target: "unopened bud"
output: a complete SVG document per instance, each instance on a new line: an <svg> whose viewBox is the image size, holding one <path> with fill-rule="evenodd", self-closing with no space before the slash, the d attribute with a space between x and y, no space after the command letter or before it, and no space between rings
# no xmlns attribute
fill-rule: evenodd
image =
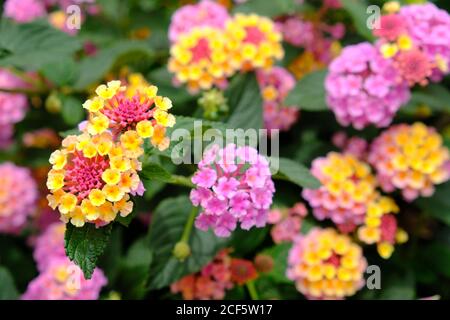
<svg viewBox="0 0 450 320"><path fill-rule="evenodd" d="M175 246L173 250L173 254L178 260L183 261L188 257L190 256L191 252L191 251L190 247L188 243L183 241L179 241Z"/></svg>

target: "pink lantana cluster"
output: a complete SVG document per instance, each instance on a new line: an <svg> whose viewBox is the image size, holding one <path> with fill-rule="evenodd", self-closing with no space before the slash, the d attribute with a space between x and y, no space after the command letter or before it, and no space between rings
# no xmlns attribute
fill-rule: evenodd
<svg viewBox="0 0 450 320"><path fill-rule="evenodd" d="M411 87L417 84L424 86L428 84L429 80L436 81L440 81L444 75L449 73L450 53L450 35L448 32L450 25L450 15L445 11L438 8L433 4L429 3L413 5L407 5L401 8L398 2L385 4L384 9L387 13L380 18L379 25L374 29L373 34L378 38L377 45L384 58L392 60L401 78L407 82Z"/></svg>
<svg viewBox="0 0 450 320"><path fill-rule="evenodd" d="M410 93L407 83L399 81L398 73L390 60L384 59L376 48L368 43L363 43L346 47L338 58L331 63L325 83L328 104L336 116L339 123L345 126L352 125L357 129L361 129L371 124L381 128L389 125L398 109L410 99Z"/></svg>
<svg viewBox="0 0 450 320"><path fill-rule="evenodd" d="M234 144L229 144L224 148L214 145L206 151L198 166L198 170L191 180L197 187L191 191L190 198L194 206L201 206L201 211L195 222L196 227L205 231L212 228L218 237L228 237L240 221L241 228L247 230L254 226L261 227L266 226L268 210L271 204L275 188L272 180L268 161L262 156L258 154L257 150L251 147L238 147Z"/></svg>
<svg viewBox="0 0 450 320"><path fill-rule="evenodd" d="M81 269L65 257L53 257L49 263L47 268L43 271L34 279L30 282L26 291L22 296L22 300L94 300L98 299L100 290L108 281L100 269L95 270L90 280L86 280L83 275Z"/></svg>
<svg viewBox="0 0 450 320"><path fill-rule="evenodd" d="M30 22L38 18L42 17L46 15L46 8L44 3L40 0L6 0L4 4L4 8L3 15L16 21L20 23L25 23Z"/></svg>
<svg viewBox="0 0 450 320"><path fill-rule="evenodd" d="M318 13L317 17L312 17L312 19L295 16L290 17L277 23L279 29L283 36L283 40L294 46L303 48L307 52L311 53L319 61L324 64L328 64L333 59L336 46L338 42L345 34L345 26L341 22L334 25L329 25L321 21L321 18ZM324 12L333 8L324 6L322 10Z"/></svg>
<svg viewBox="0 0 450 320"><path fill-rule="evenodd" d="M19 23L27 23L43 17L46 17L51 25L71 35L75 35L79 30L79 28L73 28L68 26L67 22L69 18L67 9L72 5L76 5L78 7L82 6L83 10L81 13L81 20L84 20L84 14L96 15L99 11L99 7L95 4L95 0L6 0L4 6L3 15Z"/></svg>
<svg viewBox="0 0 450 320"><path fill-rule="evenodd" d="M13 133L13 126L14 124L24 119L28 105L27 98L24 94L0 92L0 148L8 146ZM11 89L23 88L26 85L23 81L6 69L0 69L0 88Z"/></svg>
<svg viewBox="0 0 450 320"><path fill-rule="evenodd" d="M51 261L55 257L65 257L64 240L64 233L66 228L64 223L60 222L55 222L50 225L37 237L36 242L34 247L34 251L33 255L37 265L38 270L42 272L46 269Z"/></svg>
<svg viewBox="0 0 450 320"><path fill-rule="evenodd" d="M17 166L9 162L0 164L0 175L1 179L0 188L0 233L18 234L23 229L29 217L33 214L36 207L36 202L38 195L37 185L33 179L29 170L25 168Z"/></svg>
<svg viewBox="0 0 450 320"><path fill-rule="evenodd" d="M35 279L30 282L26 291L22 296L22 300L94 300L98 299L101 288L107 284L107 280L102 270L97 268L94 272L91 279L85 279L82 270L72 262L65 256L64 241L65 224L61 222L54 222L37 238L33 255L36 261L38 269L40 273Z"/></svg>
<svg viewBox="0 0 450 320"><path fill-rule="evenodd" d="M364 139L360 137L354 136L348 136L345 132L341 131L336 133L332 137L332 141L334 145L340 149L342 153L347 153L352 155L358 159L364 160L367 158L367 154L369 146L369 143Z"/></svg>
<svg viewBox="0 0 450 320"><path fill-rule="evenodd" d="M425 53L434 64L433 75L440 79L441 75L449 73L450 53L450 15L444 10L440 9L431 3L424 3L426 4L409 5L401 8L399 14L404 22L408 34L412 39L415 45L419 47L421 51Z"/></svg>
<svg viewBox="0 0 450 320"><path fill-rule="evenodd" d="M203 0L198 3L183 6L172 15L171 22L168 33L170 42L176 42L180 35L189 31L195 27L212 27L222 29L225 27L225 23L229 18L226 8L219 4L209 0Z"/></svg>
<svg viewBox="0 0 450 320"><path fill-rule="evenodd" d="M271 230L271 235L274 242L278 244L284 242L291 242L299 235L301 228L303 219L307 216L307 209L303 203L296 203L292 208L282 209L273 209L269 212L268 219L268 223L275 225Z"/></svg>
<svg viewBox="0 0 450 320"><path fill-rule="evenodd" d="M264 102L263 106L264 110L263 114L264 118L265 128L269 130L278 129L284 131L288 130L297 120L299 115L299 111L297 107L293 106L285 106L284 101L288 94L295 87L295 78L285 69L281 67L274 67L268 70L257 70L257 78Z"/></svg>
<svg viewBox="0 0 450 320"><path fill-rule="evenodd" d="M294 46L301 47L309 47L314 40L314 27L313 23L296 17L290 17L283 22L279 22L277 25L280 29L283 35L283 40L288 43Z"/></svg>

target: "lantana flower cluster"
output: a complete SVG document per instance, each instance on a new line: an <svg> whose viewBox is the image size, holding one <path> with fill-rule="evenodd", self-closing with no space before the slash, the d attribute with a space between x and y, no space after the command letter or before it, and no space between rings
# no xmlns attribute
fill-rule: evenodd
<svg viewBox="0 0 450 320"><path fill-rule="evenodd" d="M169 40L173 43L177 41L183 33L187 33L192 29L196 27L201 27L205 26L220 29L224 29L226 22L230 17L226 8L220 4L209 0L202 0L195 4L188 4L183 6L174 13L171 18L171 23L168 32Z"/></svg>
<svg viewBox="0 0 450 320"><path fill-rule="evenodd" d="M275 225L271 228L271 235L272 239L276 244L284 242L291 242L299 235L302 225L303 220L306 216L308 212L304 204L300 202L295 204L292 208L276 208L271 210L268 215L268 223Z"/></svg>
<svg viewBox="0 0 450 320"><path fill-rule="evenodd" d="M369 165L359 160L350 154L342 154L334 152L330 152L327 156L318 158L313 161L311 171L314 176L321 182L322 186L317 189L304 189L302 194L312 207L314 216L320 220L328 218L332 220L338 227L341 231L350 232L354 230L356 226L363 223L367 209L367 204L374 200L378 197L377 186L377 181L372 173Z"/></svg>
<svg viewBox="0 0 450 320"><path fill-rule="evenodd" d="M333 229L326 229L314 228L305 235L301 235L295 239L293 246L290 250L288 260L287 276L295 282L297 289L309 299L342 299L346 297L354 295L365 283L363 275L368 263L362 254L362 250L356 243L352 242L349 236L340 234Z"/></svg>
<svg viewBox="0 0 450 320"><path fill-rule="evenodd" d="M47 17L50 24L59 29L69 34L73 35L78 32L78 28L68 28L67 23L68 16L66 12L69 6L74 5L83 7L83 11L81 17L83 20L85 14L94 15L98 13L99 9L94 0L6 0L4 4L3 13L4 16L10 18L19 23L28 23L40 18Z"/></svg>
<svg viewBox="0 0 450 320"><path fill-rule="evenodd" d="M234 144L229 144L224 148L214 145L204 153L203 159L199 162L198 169L192 178L192 182L197 186L191 191L190 198L194 206L198 206L202 209L195 222L196 227L205 231L212 228L218 237L228 237L236 228L239 221L242 229L248 230L254 226L263 228L267 222L267 216L275 189L272 179L268 161L263 156L259 155L256 149L247 146L239 147Z"/></svg>
<svg viewBox="0 0 450 320"><path fill-rule="evenodd" d="M58 208L63 220L79 227L87 223L94 223L99 226L112 222L119 213L123 218L131 213L133 206L129 195L142 195L145 190L137 172L141 170L142 165L138 158L143 154L144 139L149 138L152 144L162 150L168 147L169 139L165 135L165 128L175 124L175 117L167 111L173 106L170 99L157 95L157 87L149 86L130 97L126 95L126 87L122 87L120 81L111 81L106 85L100 85L96 90L96 96L82 104L89 112L89 121L84 132L78 136L70 135L63 140L61 149L52 153L50 160L52 167L48 175L47 186L52 194L48 196L49 204L53 209Z"/></svg>
<svg viewBox="0 0 450 320"><path fill-rule="evenodd" d="M38 195L37 185L30 172L27 168L17 166L10 162L0 163L0 175L1 179L0 188L0 233L17 234L21 232L26 225L27 219L33 215L36 208L36 204Z"/></svg>
<svg viewBox="0 0 450 320"><path fill-rule="evenodd" d="M240 14L230 17L225 8L218 4L207 1L202 1L195 5L189 5L181 8L173 15L169 36L172 42L168 67L169 71L174 73L174 84L187 84L188 90L193 93L203 90L208 90L213 87L224 88L227 84L227 79L237 71L271 67L274 61L282 58L284 53L281 44L282 36L276 29L275 25L270 19L253 14L249 15Z"/></svg>
<svg viewBox="0 0 450 320"><path fill-rule="evenodd" d="M400 76L408 82L410 86L414 86L415 84L426 85L429 79L435 81L439 81L444 75L449 73L450 51L450 37L448 30L450 27L450 16L445 10L441 10L431 3L408 5L401 7L397 2L397 5L384 6L387 13L380 18L380 26L374 30L374 35L378 37L380 50L385 58L393 60L395 65L399 72Z"/></svg>
<svg viewBox="0 0 450 320"><path fill-rule="evenodd" d="M181 293L184 300L209 300L213 299L218 300L224 298L227 290L231 290L236 284L241 285L248 281L253 280L257 277L257 272L252 262L245 260L230 257L230 249L222 249L212 261L202 268L200 272L188 275L171 285L171 293Z"/></svg>
<svg viewBox="0 0 450 320"><path fill-rule="evenodd" d="M277 22L277 24L283 36L283 40L292 45L304 49L306 54L307 53L311 54L314 59L324 65L328 65L338 52L335 48L340 48L339 40L342 39L345 34L345 27L341 22L334 25L330 25L324 22L322 16L324 14L329 10L324 7L316 14L308 17L292 16Z"/></svg>
<svg viewBox="0 0 450 320"><path fill-rule="evenodd" d="M384 58L375 46L368 43L362 43L344 48L340 56L335 59L330 65L328 74L325 83L327 102L340 124L346 126L351 125L357 129L362 129L371 124L377 127L385 127L389 125L398 109L410 99L410 93L407 82L401 80L397 70L392 61Z"/></svg>
<svg viewBox="0 0 450 320"><path fill-rule="evenodd" d="M65 225L60 222L56 222L48 227L38 238L35 246L34 255L40 274L30 282L26 291L22 296L22 300L94 300L98 299L101 288L107 284L107 280L102 270L97 268L93 273L92 278L88 280L85 279L80 268L73 263L65 256L64 245L64 237Z"/></svg>
<svg viewBox="0 0 450 320"><path fill-rule="evenodd" d="M269 130L278 129L283 131L287 130L297 121L299 114L298 107L285 105L284 101L289 93L295 86L295 78L284 68L276 66L268 70L258 70L257 74L257 78L263 99L263 113L265 128Z"/></svg>
<svg viewBox="0 0 450 320"><path fill-rule="evenodd" d="M28 104L26 95L19 93L0 92L0 149L7 147L13 134L13 126L24 118L28 108ZM26 85L22 80L6 69L0 69L0 88L9 89L16 89L25 87Z"/></svg>
<svg viewBox="0 0 450 320"><path fill-rule="evenodd" d="M360 137L356 136L348 136L345 132L341 131L336 133L332 137L332 141L334 145L340 149L342 153L346 154L350 154L360 160L366 160L368 152L369 146L368 141Z"/></svg>
<svg viewBox="0 0 450 320"><path fill-rule="evenodd" d="M449 151L443 144L442 137L438 134L434 128L425 125L421 123L415 123L411 125L405 124L395 125L386 130L377 138L373 141L369 155L368 160L376 170L379 183L385 192L401 191L404 199L411 201L420 196L427 197L431 196L434 192L434 186L449 180L450 176L450 164Z"/></svg>
<svg viewBox="0 0 450 320"><path fill-rule="evenodd" d="M367 244L377 244L377 250L380 256L387 260L391 256L394 249L394 243L402 244L408 240L408 236L406 232L397 226L397 220L394 215L398 213L399 209L395 202L391 198L382 196L368 205L367 212L364 225L359 228L357 233L359 240Z"/></svg>

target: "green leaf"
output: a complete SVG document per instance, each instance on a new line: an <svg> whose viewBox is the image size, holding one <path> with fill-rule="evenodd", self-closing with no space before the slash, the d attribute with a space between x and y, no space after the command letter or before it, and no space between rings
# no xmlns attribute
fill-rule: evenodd
<svg viewBox="0 0 450 320"><path fill-rule="evenodd" d="M318 111L329 110L325 100L325 96L326 96L324 84L326 75L327 75L327 70L320 70L308 74L299 81L297 83L286 99L286 105L290 105L295 106L303 110L312 111Z"/></svg>
<svg viewBox="0 0 450 320"><path fill-rule="evenodd" d="M364 0L341 0L341 3L345 10L349 13L353 20L353 22L357 32L366 39L370 41L374 40L375 38L372 33L372 32L367 26L367 22L369 18L371 13L367 13L368 3Z"/></svg>
<svg viewBox="0 0 450 320"><path fill-rule="evenodd" d="M450 246L445 243L437 242L421 247L419 255L424 261L426 266L430 269L437 273L441 274L450 279Z"/></svg>
<svg viewBox="0 0 450 320"><path fill-rule="evenodd" d="M415 281L413 273L408 271L403 274L397 274L390 273L386 280L382 278L381 287L379 294L378 299L385 300L410 300L415 298Z"/></svg>
<svg viewBox="0 0 450 320"><path fill-rule="evenodd" d="M74 126L80 123L85 117L85 113L80 100L72 96L64 96L60 96L62 104L61 114L63 119L65 123L71 126Z"/></svg>
<svg viewBox="0 0 450 320"><path fill-rule="evenodd" d="M80 267L83 272L86 279L90 279L97 264L97 261L104 251L107 245L112 229L112 222L105 227L97 228L92 224L86 224L82 227L76 227L69 223L68 222L65 234L65 246L66 254L69 258L71 260Z"/></svg>
<svg viewBox="0 0 450 320"><path fill-rule="evenodd" d="M49 25L46 21L37 21L25 24L16 24L7 19L2 19L0 23L0 66L13 66L30 70L37 70L44 65L59 59L63 56L69 56L81 48L81 43L76 37L72 37L61 31L57 30Z"/></svg>
<svg viewBox="0 0 450 320"><path fill-rule="evenodd" d="M19 297L19 293L14 283L14 280L7 268L0 266L0 300L14 300L18 298Z"/></svg>
<svg viewBox="0 0 450 320"><path fill-rule="evenodd" d="M146 163L141 172L141 176L145 179L150 180L155 180L165 182L171 181L170 180L172 176L165 168L160 165L156 163Z"/></svg>
<svg viewBox="0 0 450 320"><path fill-rule="evenodd" d="M263 274L270 278L274 281L278 283L292 283L292 281L286 277L287 264L289 251L292 246L292 243L283 243L276 245L266 249L261 253L272 257L274 264L273 268L270 272Z"/></svg>
<svg viewBox="0 0 450 320"><path fill-rule="evenodd" d="M121 286L121 291L126 299L140 299L146 294L146 285L149 274L151 264L153 259L153 255L149 247L145 238L140 238L131 245L123 262L120 282Z"/></svg>
<svg viewBox="0 0 450 320"><path fill-rule="evenodd" d="M413 92L410 100L407 105L400 110L410 110L414 111L418 106L422 106L424 105L428 107L433 111L450 113L450 92L444 86L437 84L431 84L423 88L419 89Z"/></svg>
<svg viewBox="0 0 450 320"><path fill-rule="evenodd" d="M428 198L421 198L416 200L416 204L423 210L430 215L440 220L450 226L450 196L449 198L450 190L450 182L446 183L436 187L436 190L432 197Z"/></svg>
<svg viewBox="0 0 450 320"><path fill-rule="evenodd" d="M152 224L148 235L147 242L155 258L152 262L149 283L150 289L159 289L169 285L185 275L199 271L204 265L211 261L218 251L226 244L225 240L215 236L212 231L204 232L193 227L189 241L191 250L191 254L185 261L181 262L172 256L172 251L175 245L181 238L184 227L187 221L192 208L189 198L185 196L181 196L176 198L169 198L162 201L154 212Z"/></svg>
<svg viewBox="0 0 450 320"><path fill-rule="evenodd" d="M125 57L139 54L143 55L143 59L153 59L153 52L149 46L144 42L138 41L124 40L117 42L112 46L102 50L92 57L87 57L80 61L78 67L80 71L80 76L74 86L77 89L84 89L89 86L102 79L105 74L112 69L116 62Z"/></svg>
<svg viewBox="0 0 450 320"><path fill-rule="evenodd" d="M41 70L43 75L55 85L60 87L65 85L69 85L75 82L78 76L79 72L76 64L74 60L68 57L60 57L62 58L50 62L43 65Z"/></svg>
<svg viewBox="0 0 450 320"><path fill-rule="evenodd" d="M279 0L275 1L259 0L249 0L244 3L239 5L236 5L233 10L233 13L253 13L270 17L274 17L282 15L291 14L299 11L303 6L302 4L299 4L299 1L293 0Z"/></svg>
<svg viewBox="0 0 450 320"><path fill-rule="evenodd" d="M254 73L250 74L240 75L235 78L226 92L226 94L232 114L228 120L227 125L229 128L256 129L260 129L263 127L262 104L262 100L258 84Z"/></svg>
<svg viewBox="0 0 450 320"><path fill-rule="evenodd" d="M262 244L266 237L268 233L269 229L267 228L253 228L249 230L244 230L239 228L234 231L230 240L230 247L234 248L235 251L241 255L245 255L250 253L256 249Z"/></svg>
<svg viewBox="0 0 450 320"><path fill-rule="evenodd" d="M310 189L316 189L321 186L320 182L314 177L306 167L301 164L290 159L284 158L279 158L279 173L274 177L276 178L277 176L282 179L292 182L302 187Z"/></svg>

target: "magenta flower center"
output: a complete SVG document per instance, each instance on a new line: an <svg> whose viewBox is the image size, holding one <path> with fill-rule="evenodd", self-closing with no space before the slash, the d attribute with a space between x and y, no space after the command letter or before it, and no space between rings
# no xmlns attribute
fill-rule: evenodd
<svg viewBox="0 0 450 320"><path fill-rule="evenodd" d="M384 241L391 243L395 243L395 237L397 229L397 222L394 216L390 215L383 215L381 219L381 224L380 228L381 230L381 240Z"/></svg>
<svg viewBox="0 0 450 320"><path fill-rule="evenodd" d="M122 94L118 94L102 109L102 113L108 117L120 131L134 130L137 123L143 120L149 119L152 115L152 110L150 110L153 101L146 99L143 102L139 94L134 95L131 99Z"/></svg>
<svg viewBox="0 0 450 320"><path fill-rule="evenodd" d="M260 44L261 42L265 40L265 34L259 30L259 28L252 26L251 27L247 27L245 28L246 34L246 38L245 36L244 42L250 43L256 45L256 46Z"/></svg>
<svg viewBox="0 0 450 320"><path fill-rule="evenodd" d="M331 256L324 262L331 264L336 267L336 268L340 266L340 256L337 254L333 252Z"/></svg>
<svg viewBox="0 0 450 320"><path fill-rule="evenodd" d="M98 155L93 158L85 158L81 152L76 152L69 162L66 166L65 182L64 191L74 194L81 200L87 197L92 189L96 188L101 189L105 184L102 179L102 174L109 166L109 161L106 159Z"/></svg>
<svg viewBox="0 0 450 320"><path fill-rule="evenodd" d="M208 40L204 38L201 38L195 46L191 48L192 58L193 62L197 62L203 59L207 59L210 57L211 51Z"/></svg>

